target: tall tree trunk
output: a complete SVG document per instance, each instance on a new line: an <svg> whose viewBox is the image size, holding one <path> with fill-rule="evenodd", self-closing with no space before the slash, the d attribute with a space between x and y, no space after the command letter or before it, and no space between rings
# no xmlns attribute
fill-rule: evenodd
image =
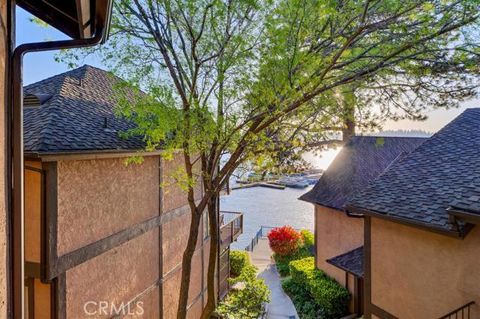
<svg viewBox="0 0 480 319"><path fill-rule="evenodd" d="M342 141L345 143L349 141L356 133L355 129L356 127L355 115L356 99L354 88L350 86L348 86L342 90L342 97L340 101L341 105L343 121L342 137Z"/></svg>
<svg viewBox="0 0 480 319"><path fill-rule="evenodd" d="M180 289L179 302L177 312L177 319L186 319L187 316L188 298L192 265L192 260L195 250L197 243L199 233L199 229L202 213L192 209L191 214L191 220L187 245L183 254L182 263L181 284Z"/></svg>
<svg viewBox="0 0 480 319"><path fill-rule="evenodd" d="M219 246L219 218L218 195L213 197L208 206L209 225L210 243L210 247L208 264L207 281L207 302L203 310L202 314L201 319L208 319L211 315L215 309L217 302L217 295L215 289L215 276L217 272L218 244Z"/></svg>
<svg viewBox="0 0 480 319"><path fill-rule="evenodd" d="M356 131L355 130L355 125L356 125L354 116L353 111L352 113L347 113L345 118L344 119L343 127L342 132L342 141L345 143L349 141L353 136L355 136ZM350 107L348 111L349 112L351 112Z"/></svg>

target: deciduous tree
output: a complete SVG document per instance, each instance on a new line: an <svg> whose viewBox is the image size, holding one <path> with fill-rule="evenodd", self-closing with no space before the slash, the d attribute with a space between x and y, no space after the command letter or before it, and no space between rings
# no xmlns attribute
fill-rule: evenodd
<svg viewBox="0 0 480 319"><path fill-rule="evenodd" d="M381 111L371 116L402 114L417 117L426 105L437 102L427 93L434 91L441 97L444 93L455 100L469 94L469 82L456 94L449 84L451 71L470 71L477 68L478 42L471 34L478 21L478 0L277 0L116 0L110 40L100 49L83 53L100 55L112 71L129 81L130 86L148 92L122 99L117 112L137 123L137 128L127 134L139 134L145 137L149 149L162 148L168 153L180 149L184 159L184 172L182 182L191 212L190 232L187 246L183 256L178 318L186 318L192 258L202 213L209 210L212 241L219 239L215 203L219 193L239 165L246 162L263 162L290 148L298 147L316 139L329 140L332 131L343 130L344 114L364 110L371 103ZM203 318L207 318L216 304L213 289L216 249L211 249L208 285L209 295ZM202 198L194 200L194 187L199 177L204 190ZM400 97L406 101L412 97L411 92L423 98L423 103L399 103ZM62 56L71 62L78 60L78 52ZM347 107L338 102L340 97L344 100L355 98ZM193 168L197 162L201 168L198 176ZM432 74L438 81L432 83ZM464 79L456 78L460 85Z"/></svg>

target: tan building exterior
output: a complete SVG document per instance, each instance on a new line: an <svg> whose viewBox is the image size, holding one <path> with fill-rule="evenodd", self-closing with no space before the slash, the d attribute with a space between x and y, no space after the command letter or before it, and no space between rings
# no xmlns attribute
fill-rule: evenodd
<svg viewBox="0 0 480 319"><path fill-rule="evenodd" d="M480 194L478 181L480 181L480 108L467 110L409 154L392 164L384 173L349 200L346 206L348 213L365 217L364 242L365 318L456 318L471 319L480 317L480 271L477 263L480 252Z"/></svg>
<svg viewBox="0 0 480 319"><path fill-rule="evenodd" d="M355 136L345 145L311 191L303 195L300 199L314 204L315 218L315 254L316 266L347 289L351 296L348 312L360 315L364 313L364 274L363 263L364 255L363 251L364 239L364 216L345 212L344 207L349 198L359 190L365 187L388 167L401 154L410 152L425 140L418 138L377 137Z"/></svg>
<svg viewBox="0 0 480 319"><path fill-rule="evenodd" d="M183 256L190 229L190 209L185 192L174 178L183 167L183 154L178 151L170 161L161 156L161 151L143 152L143 139L138 137L122 138L119 133L132 127L132 123L125 119L115 117L113 110L115 105L114 84L119 80L101 69L85 66L24 87L27 96L49 97L42 102L29 102L25 110L25 214L26 292L25 313L32 318L109 318L118 317L175 319L177 314ZM188 306L188 319L200 318L206 299L208 259L210 246L207 215L205 214L199 229L196 249L193 257ZM218 258L215 295L222 297L228 289L229 261L229 246L242 232L242 215L237 213L219 213L221 241L214 245L220 254ZM196 201L202 198L202 182L198 180L195 191ZM140 163L127 163L128 159L139 154L143 156Z"/></svg>
<svg viewBox="0 0 480 319"><path fill-rule="evenodd" d="M28 286L27 303L29 312L34 311L34 318L51 318L51 313L56 313L57 318L79 318L92 314L93 317L111 318L111 310L124 306L123 314L134 313L143 318L176 318L182 255L188 234L190 212L183 191L175 184L160 188L161 181L171 179L170 173L182 162L178 159L166 162L157 155L145 157L142 164L125 165L126 157L98 159L67 159L44 162L39 159L26 161L26 249ZM199 318L205 298L207 261L209 241L202 224L192 264L193 269L189 301L189 318ZM102 308L108 301L108 316ZM42 178L45 182L42 190ZM45 201L42 205L42 193Z"/></svg>
<svg viewBox="0 0 480 319"><path fill-rule="evenodd" d="M21 93L22 57L26 52L72 46L92 45L103 40L107 33L111 4L110 0L98 0L94 2L77 0L62 1L62 3L47 3L43 1L31 0L0 0L0 96L0 129L2 133L0 137L0 258L2 262L0 266L0 318L24 318L23 308L24 300L24 261L23 248L24 228L23 195L23 161L21 132L22 122L22 102ZM39 44L27 44L20 47L15 46L15 32L25 32L16 28L15 21L15 14L17 5L28 11L71 37L77 41L52 42L47 45ZM38 234L30 234L33 238ZM29 254L35 253L29 250Z"/></svg>
<svg viewBox="0 0 480 319"><path fill-rule="evenodd" d="M180 286L182 257L189 234L190 222L190 209L185 191L178 185L174 175L183 167L183 155L179 152L170 160L165 160L159 151L142 154L142 162L126 164L128 159L143 149L142 138L121 138L118 133L132 126L128 120L115 117L113 113L115 102L113 88L116 80L105 71L87 66L24 87L28 96L48 96L44 103L28 104L25 110L25 161L26 265L26 313L34 318L80 318L87 317L110 318L116 315L144 318L176 318ZM208 220L205 213L199 232L196 250L193 257L188 306L188 318L199 318L206 300L208 258L210 243L207 224ZM221 259L217 266L228 264L229 245L241 232L241 214L232 214L233 218L223 218L227 214L222 212L221 241L215 245ZM223 296L228 288L225 277L217 277L216 294ZM199 179L195 191L197 201L202 197L202 185ZM228 266L219 270L216 275L228 275Z"/></svg>
<svg viewBox="0 0 480 319"><path fill-rule="evenodd" d="M0 176L0 262L0 318L6 318L7 314L7 280L8 276L7 253L7 216L6 205L7 196L5 179L6 173L6 146L5 142L6 136L5 114L7 106L7 102L8 64L8 55L10 51L9 40L9 35L7 13L8 8L6 0L0 0L0 89Z"/></svg>
<svg viewBox="0 0 480 319"><path fill-rule="evenodd" d="M463 240L396 223L378 218L372 217L371 222L370 240L371 246L371 303L398 318L439 318L467 302L474 301L475 305L471 307L470 318L480 318L480 273L478 269L478 256L480 256L480 230L476 226Z"/></svg>
<svg viewBox="0 0 480 319"><path fill-rule="evenodd" d="M363 218L348 217L343 211L317 205L315 205L315 227L316 255L315 253L316 266L349 290L352 297L350 302L349 309L351 313L361 312L362 305L361 292L362 279L355 275L328 262L330 259L363 246Z"/></svg>

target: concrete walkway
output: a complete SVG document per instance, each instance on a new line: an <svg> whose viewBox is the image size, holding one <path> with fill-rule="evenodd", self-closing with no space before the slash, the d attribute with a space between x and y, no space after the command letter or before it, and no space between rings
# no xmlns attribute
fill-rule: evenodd
<svg viewBox="0 0 480 319"><path fill-rule="evenodd" d="M268 305L268 312L267 319L282 319L299 318L295 308L290 298L284 292L282 288L279 274L277 271L275 266L270 257L272 253L268 244L268 240L264 238L258 241L258 243L251 255L252 263L259 268L258 278L264 279L271 292L271 301Z"/></svg>

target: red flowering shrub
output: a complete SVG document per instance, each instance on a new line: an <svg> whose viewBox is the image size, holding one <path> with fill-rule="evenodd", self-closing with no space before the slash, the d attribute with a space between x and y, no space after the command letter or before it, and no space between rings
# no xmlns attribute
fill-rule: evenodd
<svg viewBox="0 0 480 319"><path fill-rule="evenodd" d="M282 226L284 227L273 228L268 234L269 243L270 247L274 253L280 256L286 256L290 255L294 253L298 250L302 243L302 235L290 226Z"/></svg>

